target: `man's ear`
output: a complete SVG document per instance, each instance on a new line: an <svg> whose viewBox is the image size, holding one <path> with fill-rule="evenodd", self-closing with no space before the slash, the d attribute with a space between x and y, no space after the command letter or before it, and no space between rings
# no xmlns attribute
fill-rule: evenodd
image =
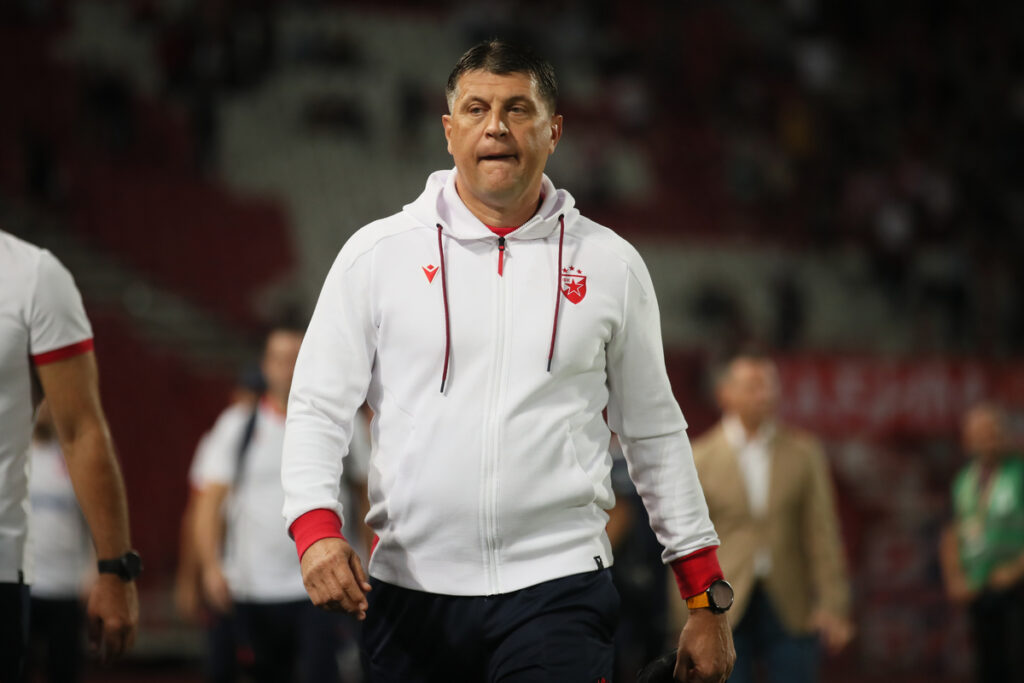
<svg viewBox="0 0 1024 683"><path fill-rule="evenodd" d="M447 150L450 155L453 154L451 146L451 138L452 118L450 114L444 114L441 118L447 144Z"/></svg>
<svg viewBox="0 0 1024 683"><path fill-rule="evenodd" d="M554 151L561 137L563 129L563 115L552 115L550 124L551 134L551 141L549 150L549 154Z"/></svg>

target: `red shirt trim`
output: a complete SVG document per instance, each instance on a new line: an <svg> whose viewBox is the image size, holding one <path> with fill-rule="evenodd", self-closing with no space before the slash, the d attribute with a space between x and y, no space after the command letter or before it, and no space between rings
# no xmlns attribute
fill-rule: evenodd
<svg viewBox="0 0 1024 683"><path fill-rule="evenodd" d="M500 237L504 237L516 230L522 226L504 227L499 227L487 225L486 227L494 233Z"/></svg>
<svg viewBox="0 0 1024 683"><path fill-rule="evenodd" d="M86 353L94 349L94 340L91 338L63 347L38 354L32 356L32 361L36 366L40 366L69 358Z"/></svg>
<svg viewBox="0 0 1024 683"><path fill-rule="evenodd" d="M717 546L710 546L674 560L670 564L676 579L683 600L704 592L716 580L724 578L717 557Z"/></svg>
<svg viewBox="0 0 1024 683"><path fill-rule="evenodd" d="M346 540L341 531L341 520L334 511L327 509L314 509L298 517L289 528L289 533L295 541L297 552L300 560L307 549L316 542L325 538L338 538Z"/></svg>
<svg viewBox="0 0 1024 683"><path fill-rule="evenodd" d="M268 396L265 395L260 398L260 405L278 416L283 418L286 417L286 411L281 409L277 403Z"/></svg>

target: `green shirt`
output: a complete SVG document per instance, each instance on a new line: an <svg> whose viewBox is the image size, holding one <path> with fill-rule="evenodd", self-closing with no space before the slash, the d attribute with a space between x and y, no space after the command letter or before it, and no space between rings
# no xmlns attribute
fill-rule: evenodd
<svg viewBox="0 0 1024 683"><path fill-rule="evenodd" d="M981 467L975 462L960 471L953 484L953 501L959 544L960 560L972 588L980 588L985 585L992 570L1001 564L1017 559L1024 551L1024 460L1018 457L1006 457L990 475L985 484L981 482Z"/></svg>

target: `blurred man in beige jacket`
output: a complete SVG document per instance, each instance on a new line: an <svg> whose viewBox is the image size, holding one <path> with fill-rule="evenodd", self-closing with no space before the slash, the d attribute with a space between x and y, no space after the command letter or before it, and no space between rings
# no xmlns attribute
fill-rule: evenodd
<svg viewBox="0 0 1024 683"><path fill-rule="evenodd" d="M817 680L820 645L835 653L849 642L854 631L848 617L850 597L832 487L822 444L810 434L782 425L775 419L780 387L775 366L767 357L743 354L730 361L718 381L718 398L724 413L722 420L694 444L694 457L711 515L722 542L719 552L723 573L735 588L735 603L729 614L738 658L730 682L741 683L753 682L759 665L769 681L799 683Z"/></svg>

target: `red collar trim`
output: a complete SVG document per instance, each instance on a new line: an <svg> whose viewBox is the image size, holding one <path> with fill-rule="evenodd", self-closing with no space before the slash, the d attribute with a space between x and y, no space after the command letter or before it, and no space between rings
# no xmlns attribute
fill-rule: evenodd
<svg viewBox="0 0 1024 683"><path fill-rule="evenodd" d="M522 226L504 227L498 227L485 224L487 228L500 237L504 237L516 230Z"/></svg>
<svg viewBox="0 0 1024 683"><path fill-rule="evenodd" d="M283 418L286 414L285 410L281 409L275 402L271 400L268 396L264 395L260 400L261 407Z"/></svg>

